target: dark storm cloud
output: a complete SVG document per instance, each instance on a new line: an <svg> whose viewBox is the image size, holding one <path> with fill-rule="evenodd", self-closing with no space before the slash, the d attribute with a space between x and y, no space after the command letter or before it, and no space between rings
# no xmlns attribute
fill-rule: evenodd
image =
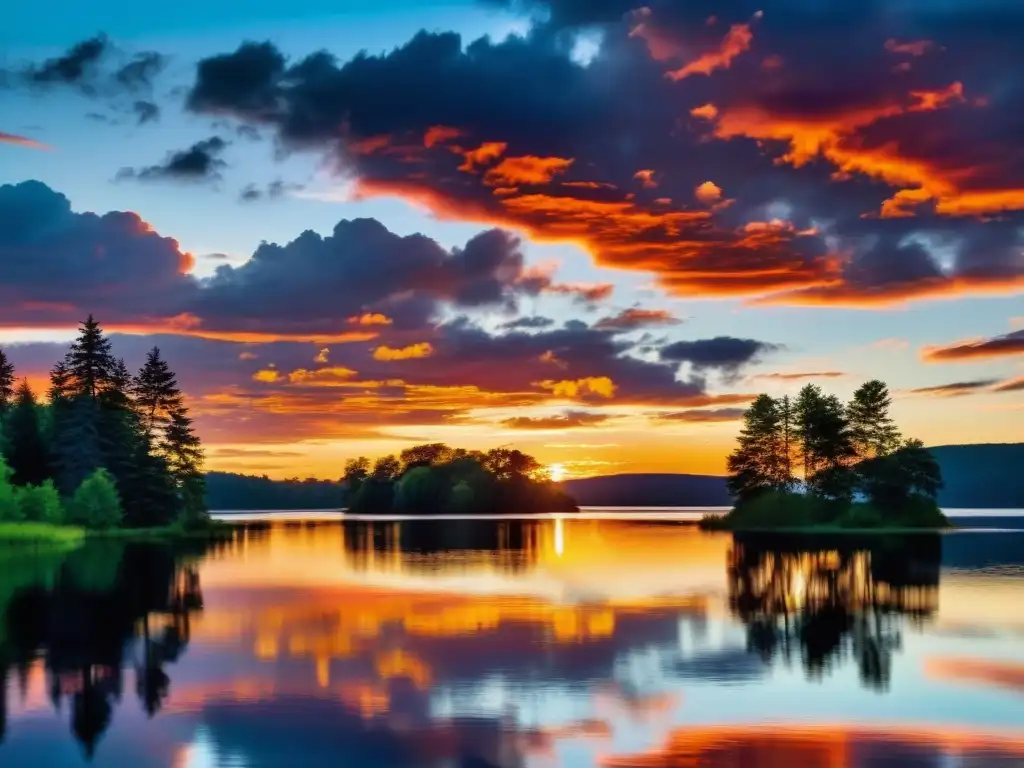
<svg viewBox="0 0 1024 768"><path fill-rule="evenodd" d="M286 245L263 243L242 266L221 265L212 278L200 282L187 274L194 260L173 239L162 237L134 213L74 213L67 198L36 181L0 187L0 245L7 257L0 264L4 298L0 310L0 321L8 325L63 324L102 310L110 322L152 324L192 336L214 331L243 341L246 334L263 336L372 336L384 328L397 332L426 330L443 303L466 308L513 308L522 289L523 257L518 238L499 230L484 231L459 248L448 250L424 235L398 236L373 219L341 221L327 237L307 231ZM177 156L160 169L189 177L207 167Z"/></svg>
<svg viewBox="0 0 1024 768"><path fill-rule="evenodd" d="M930 362L943 362L972 361L981 359L1020 355L1024 355L1024 329L986 339L965 340L945 346L927 347L922 350L923 359Z"/></svg>
<svg viewBox="0 0 1024 768"><path fill-rule="evenodd" d="M679 295L748 296L762 301L862 306L976 292L1011 292L1024 283L1018 233L1024 209L1024 155L1019 100L1024 91L1024 54L1016 42L1024 31L1024 12L1010 5L889 4L843 0L825 5L783 0L761 3L657 2L638 12L628 2L493 2L541 18L524 37L466 42L453 33L421 33L389 53L340 62L324 51L291 61L271 43L250 43L202 61L188 99L189 109L269 130L282 148L323 153L338 173L355 177L357 194L405 196L444 216L511 226L538 239L582 242L602 265L653 273L661 287ZM603 47L586 65L575 59L576 27L600 24Z"/></svg>
<svg viewBox="0 0 1024 768"><path fill-rule="evenodd" d="M135 169L123 168L117 174L118 179L137 179L143 181L157 181L164 180L194 182L206 182L219 180L221 175L220 171L228 165L220 156L228 146L228 142L217 136L197 142L187 149L169 153L162 164Z"/></svg>
<svg viewBox="0 0 1024 768"><path fill-rule="evenodd" d="M0 320L5 326L47 326L75 324L90 312L104 312L109 319L135 323L150 315L173 314L192 289L192 281L182 273L191 268L191 257L181 251L174 240L160 236L134 213L110 212L103 215L72 212L70 201L40 182L31 181L13 185L0 185L0 250L5 256L0 263Z"/></svg>
<svg viewBox="0 0 1024 768"><path fill-rule="evenodd" d="M166 57L159 53L150 51L136 55L132 60L122 66L115 72L114 77L119 84L129 91L151 90L154 78L162 72L167 62Z"/></svg>
<svg viewBox="0 0 1024 768"><path fill-rule="evenodd" d="M781 349L779 345L757 340L722 336L709 339L690 341L686 340L674 342L661 348L660 355L662 360L679 363L689 363L695 370L719 370L728 374L734 374L743 366L759 361L764 354Z"/></svg>

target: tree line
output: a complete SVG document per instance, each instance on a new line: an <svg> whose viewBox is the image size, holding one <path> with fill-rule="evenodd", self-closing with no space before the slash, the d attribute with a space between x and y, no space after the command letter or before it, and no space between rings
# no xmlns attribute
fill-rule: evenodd
<svg viewBox="0 0 1024 768"><path fill-rule="evenodd" d="M546 470L535 458L515 449L497 448L484 452L452 448L440 442L410 447L397 456L390 455L379 458L373 464L364 456L347 462L342 482L347 496L349 511L354 513L463 514L576 511L575 501L551 482Z"/></svg>
<svg viewBox="0 0 1024 768"><path fill-rule="evenodd" d="M906 523L912 510L938 512L934 501L942 483L939 465L920 440L904 439L890 414L892 399L886 383L875 379L860 386L847 404L813 384L805 385L795 399L760 394L746 411L737 446L728 459L728 488L736 500L737 509L757 504L762 510L770 506L764 499L787 503L793 511L802 504L812 522L830 522L842 515L860 516L859 524L871 526L899 519ZM857 495L866 498L868 506L851 506ZM800 500L792 498L801 487L804 492ZM777 502L780 516L786 514Z"/></svg>
<svg viewBox="0 0 1024 768"><path fill-rule="evenodd" d="M125 527L156 527L179 523L193 526L207 520L202 472L203 452L174 374L155 346L147 355L145 363L133 377L123 359L114 358L110 342L97 321L90 314L66 354L51 370L46 398L40 402L25 378L18 384L14 366L0 349L0 522L33 521L74 524L92 528Z"/></svg>

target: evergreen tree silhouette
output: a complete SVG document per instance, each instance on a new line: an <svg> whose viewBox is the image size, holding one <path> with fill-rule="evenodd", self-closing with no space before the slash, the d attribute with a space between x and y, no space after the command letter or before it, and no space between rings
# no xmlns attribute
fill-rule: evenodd
<svg viewBox="0 0 1024 768"><path fill-rule="evenodd" d="M164 448L172 475L181 498L184 521L188 524L197 522L206 515L204 496L205 485L202 471L203 455L200 441L193 430L192 423L184 407L173 409L165 434Z"/></svg>
<svg viewBox="0 0 1024 768"><path fill-rule="evenodd" d="M134 391L135 401L140 413L143 427L154 440L160 440L171 421L172 412L183 407L182 393L178 387L175 375L170 369L166 360L161 357L159 347L154 347L147 355L147 360L134 379Z"/></svg>
<svg viewBox="0 0 1024 768"><path fill-rule="evenodd" d="M8 463L13 471L12 481L18 485L41 485L50 475L48 448L40 427L39 408L34 395L26 379L18 388L13 406L9 410L5 422L6 449L5 453Z"/></svg>
<svg viewBox="0 0 1024 768"><path fill-rule="evenodd" d="M98 323L91 314L82 324L78 337L72 345L66 359L74 384L74 394L87 396L95 400L103 389L107 386L114 374L115 362L111 353L111 346Z"/></svg>
<svg viewBox="0 0 1024 768"><path fill-rule="evenodd" d="M15 370L13 365L1 348L0 351L0 420L4 417L12 403L14 395Z"/></svg>

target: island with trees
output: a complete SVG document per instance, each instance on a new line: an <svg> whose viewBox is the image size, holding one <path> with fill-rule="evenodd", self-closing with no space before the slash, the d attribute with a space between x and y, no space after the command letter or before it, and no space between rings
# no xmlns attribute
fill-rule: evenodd
<svg viewBox="0 0 1024 768"><path fill-rule="evenodd" d="M534 458L515 449L497 448L484 452L452 448L442 443L432 443L405 449L398 457L391 455L380 458L373 464L365 457L350 460L345 467L343 483L348 501L348 512L354 514L454 514L458 515L574 512L578 509L575 501L551 481L546 469Z"/></svg>
<svg viewBox="0 0 1024 768"><path fill-rule="evenodd" d="M848 404L808 383L794 399L760 394L746 411L737 446L728 459L728 487L734 499L734 508L722 517L707 516L701 523L704 528L734 530L827 529L932 529L950 526L935 500L943 481L937 461L919 440L903 439L890 414L891 396L885 383L872 379L858 388Z"/></svg>
<svg viewBox="0 0 1024 768"><path fill-rule="evenodd" d="M18 384L16 370L2 350L0 356L0 540L65 540L82 536L84 531L197 531L214 529L205 506L202 468L203 452L174 375L157 347L151 350L140 370L133 376L123 360L113 357L110 341L90 314L64 358L51 369L46 397L40 402L25 378Z"/></svg>

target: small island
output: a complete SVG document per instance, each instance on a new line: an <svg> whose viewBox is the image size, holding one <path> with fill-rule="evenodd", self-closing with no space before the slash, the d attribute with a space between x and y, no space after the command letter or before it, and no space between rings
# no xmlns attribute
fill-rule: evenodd
<svg viewBox="0 0 1024 768"><path fill-rule="evenodd" d="M891 397L886 383L874 379L861 385L847 404L813 384L806 385L795 399L760 394L746 411L737 446L728 459L728 488L735 501L733 509L723 516L705 516L700 526L709 530L754 531L783 530L913 530L951 527L935 500L943 481L938 463L921 441L903 438L890 415Z"/></svg>
<svg viewBox="0 0 1024 768"><path fill-rule="evenodd" d="M47 397L40 401L25 378L18 385L14 365L0 352L0 542L33 542L66 545L89 535L202 535L222 528L210 520L204 501L203 452L174 374L155 346L136 375L131 374L124 361L113 357L110 342L97 321L90 314L64 358L51 369Z"/></svg>
<svg viewBox="0 0 1024 768"><path fill-rule="evenodd" d="M379 458L373 465L363 456L346 463L343 484L348 502L348 512L354 514L401 514L418 515L441 514L467 515L490 514L534 514L578 511L577 503L551 480L548 471L534 458L518 450L499 447L485 452L452 448L440 442L406 448L398 457L391 455Z"/></svg>

